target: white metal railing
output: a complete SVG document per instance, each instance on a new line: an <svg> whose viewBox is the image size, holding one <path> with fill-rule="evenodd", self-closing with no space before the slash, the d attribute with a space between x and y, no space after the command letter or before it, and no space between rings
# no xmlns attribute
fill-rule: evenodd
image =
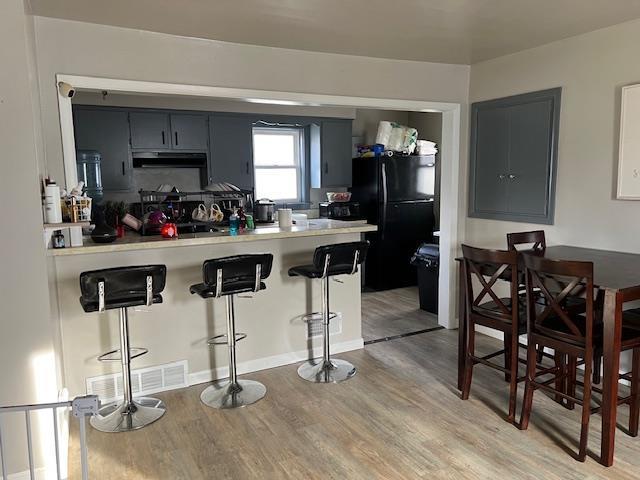
<svg viewBox="0 0 640 480"><path fill-rule="evenodd" d="M62 480L60 456L60 441L58 431L58 410L71 408L72 415L79 420L80 449L82 480L88 480L88 467L86 433L86 417L94 415L98 412L98 397L94 395L80 396L72 400L54 403L49 403L0 407L0 466L2 473L2 479L8 480L5 449L6 441L2 427L2 419L4 415L12 413L23 413L25 418L27 449L30 479L35 480L36 476L33 454L33 438L31 422L31 412L36 411L51 410L53 419L54 444L56 465L56 479Z"/></svg>

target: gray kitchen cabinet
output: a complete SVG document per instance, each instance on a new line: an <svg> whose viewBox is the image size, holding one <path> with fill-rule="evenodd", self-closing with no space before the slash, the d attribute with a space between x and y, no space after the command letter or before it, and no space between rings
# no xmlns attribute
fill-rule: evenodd
<svg viewBox="0 0 640 480"><path fill-rule="evenodd" d="M194 114L170 114L171 132L171 145L174 150L193 150L206 151L208 148L208 139L207 116Z"/></svg>
<svg viewBox="0 0 640 480"><path fill-rule="evenodd" d="M472 104L471 126L469 214L472 217L545 224L552 224L554 219L555 189L561 89L558 88Z"/></svg>
<svg viewBox="0 0 640 480"><path fill-rule="evenodd" d="M131 187L131 158L129 146L129 130L128 115L126 111L84 108L74 108L73 114L76 149L81 150L95 150L101 154L101 174L104 191L129 191Z"/></svg>
<svg viewBox="0 0 640 480"><path fill-rule="evenodd" d="M253 163L253 139L252 135L253 119L247 116L219 115L210 115L209 120L210 148L209 163L209 182L228 182L244 189L254 189Z"/></svg>
<svg viewBox="0 0 640 480"><path fill-rule="evenodd" d="M131 147L135 149L167 149L171 148L170 127L169 114L160 112L130 112L129 117L131 136Z"/></svg>
<svg viewBox="0 0 640 480"><path fill-rule="evenodd" d="M311 184L312 188L346 187L351 186L352 178L352 122L348 120L321 120L320 129L312 127L311 140ZM319 146L319 154L313 150ZM318 131L320 139L314 138Z"/></svg>

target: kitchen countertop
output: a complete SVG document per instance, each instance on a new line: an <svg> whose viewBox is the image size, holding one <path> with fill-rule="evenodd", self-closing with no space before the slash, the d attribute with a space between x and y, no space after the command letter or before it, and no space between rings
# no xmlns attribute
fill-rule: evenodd
<svg viewBox="0 0 640 480"><path fill-rule="evenodd" d="M83 246L60 249L49 249L46 253L50 256L60 256L116 252L125 251L180 247L268 240L341 234L371 232L377 230L377 226L368 224L364 221L344 221L324 219L309 219L309 227L299 227L281 228L276 225L259 226L254 230L245 231L232 236L226 227L220 231L210 233L180 234L179 238L165 239L159 236L144 236L134 233L127 234L124 238L119 239L112 243L102 244L95 243L87 237Z"/></svg>

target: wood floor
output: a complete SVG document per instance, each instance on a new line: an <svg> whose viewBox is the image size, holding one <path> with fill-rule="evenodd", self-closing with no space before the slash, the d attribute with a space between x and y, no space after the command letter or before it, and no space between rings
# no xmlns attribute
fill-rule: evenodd
<svg viewBox="0 0 640 480"><path fill-rule="evenodd" d="M255 405L234 411L219 411L204 406L198 398L205 384L159 395L169 408L161 420L139 431L123 434L104 434L88 428L90 479L240 479L485 479L492 478L517 479L640 479L640 438L632 438L618 430L615 465L607 470L590 457L584 465L572 459L579 439L580 410L568 411L536 391L530 429L524 433L505 421L509 388L499 373L482 366L476 367L470 400L462 402L456 389L457 331L440 330L370 345L366 349L339 355L357 365L358 373L353 379L338 385L313 385L297 377L297 364L246 375L267 385L267 396ZM369 325L404 324L396 308L408 315L417 308L415 302L397 302L391 308L383 298L365 295L362 308ZM70 456L70 478L78 479L77 431L73 429ZM595 415L591 424L590 447L594 457L599 453L600 417ZM480 335L477 339L479 354L501 348L496 340ZM628 408L620 407L619 423L626 424ZM411 295L410 291L395 293Z"/></svg>
<svg viewBox="0 0 640 480"><path fill-rule="evenodd" d="M365 342L436 327L438 326L437 316L419 308L418 291L417 286L378 292L366 292L362 294L362 335Z"/></svg>

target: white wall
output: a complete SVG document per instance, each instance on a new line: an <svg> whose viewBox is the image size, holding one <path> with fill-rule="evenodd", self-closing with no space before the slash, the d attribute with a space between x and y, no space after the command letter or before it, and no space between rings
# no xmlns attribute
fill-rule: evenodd
<svg viewBox="0 0 640 480"><path fill-rule="evenodd" d="M471 69L470 102L495 98L554 87L563 87L561 111L555 225L543 227L550 243L579 245L640 253L640 202L614 200L614 187L616 176L620 94L622 86L640 82L640 65L637 48L640 43L640 22L634 21L474 65ZM466 242L472 245L502 247L506 246L505 234L510 231L540 228L535 225L467 218L466 223Z"/></svg>
<svg viewBox="0 0 640 480"><path fill-rule="evenodd" d="M2 308L0 315L0 405L6 405L57 400L57 374L53 344L55 336L50 311L45 258L37 158L42 152L38 112L39 107L33 45L33 25L30 17L25 15L23 0L7 0L2 3L0 22L0 136L2 171L0 178L0 194L4 227L0 243L0 304ZM3 419L8 469L12 472L26 470L26 442L24 434L24 418ZM38 465L42 464L39 440L35 444ZM34 414L35 434L41 427Z"/></svg>

